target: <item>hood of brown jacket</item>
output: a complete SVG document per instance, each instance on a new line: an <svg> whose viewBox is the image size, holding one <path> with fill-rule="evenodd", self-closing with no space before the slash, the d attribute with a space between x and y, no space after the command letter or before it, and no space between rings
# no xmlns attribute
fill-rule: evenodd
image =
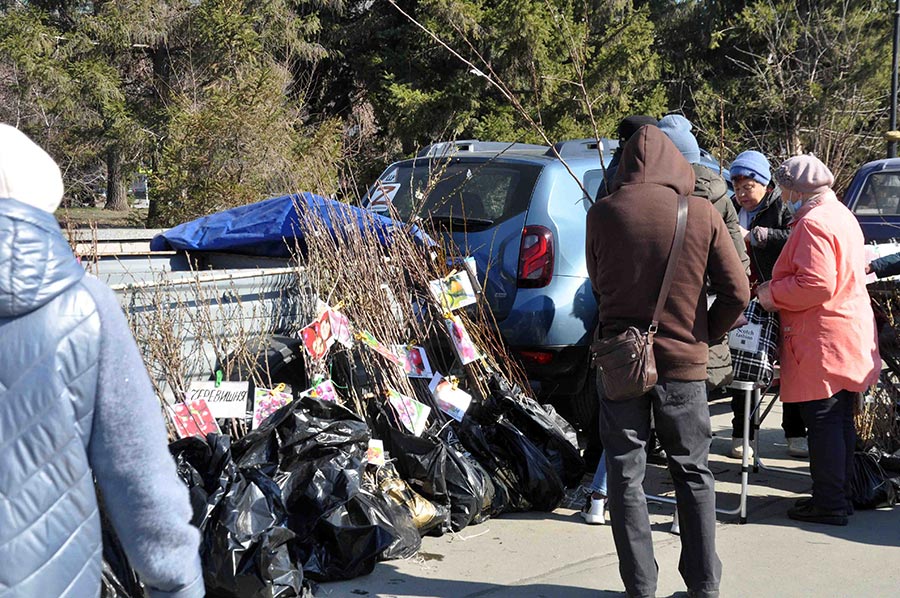
<svg viewBox="0 0 900 598"><path fill-rule="evenodd" d="M632 136L624 148L613 187L613 191L632 185L641 184L656 184L670 188L680 195L691 195L694 189L695 177L692 167L664 132L654 126L645 126L640 128L636 134Z"/></svg>

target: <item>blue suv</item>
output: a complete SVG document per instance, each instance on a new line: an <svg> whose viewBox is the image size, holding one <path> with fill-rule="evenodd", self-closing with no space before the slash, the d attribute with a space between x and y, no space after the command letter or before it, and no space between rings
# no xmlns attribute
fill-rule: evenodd
<svg viewBox="0 0 900 598"><path fill-rule="evenodd" d="M596 411L593 384L589 384L589 344L599 316L585 264L585 225L587 212L604 178L596 139L564 141L554 147L564 162L548 146L476 141L444 142L425 147L416 157L390 164L369 191L363 205L374 211L387 212L390 204L402 220L420 217L451 238L461 254L474 257L485 296L509 349L520 359L540 399L551 401L583 427ZM602 138L601 143L604 166L608 165L619 142ZM719 164L704 151L704 163Z"/></svg>

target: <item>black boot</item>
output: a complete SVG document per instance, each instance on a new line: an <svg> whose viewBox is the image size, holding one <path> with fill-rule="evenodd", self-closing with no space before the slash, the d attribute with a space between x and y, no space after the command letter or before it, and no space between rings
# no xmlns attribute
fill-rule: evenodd
<svg viewBox="0 0 900 598"><path fill-rule="evenodd" d="M792 507L788 511L788 517L793 520L841 526L848 525L848 518L845 509L835 510L829 510L823 509L810 503Z"/></svg>

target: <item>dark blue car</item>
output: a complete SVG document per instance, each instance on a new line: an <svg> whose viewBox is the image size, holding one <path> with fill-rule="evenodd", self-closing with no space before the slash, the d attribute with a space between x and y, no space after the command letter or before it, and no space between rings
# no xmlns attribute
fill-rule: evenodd
<svg viewBox="0 0 900 598"><path fill-rule="evenodd" d="M854 213L862 228L866 242L882 243L900 239L900 158L875 160L865 164L858 170L843 197L844 204Z"/></svg>
<svg viewBox="0 0 900 598"><path fill-rule="evenodd" d="M485 297L497 321L504 340L523 365L541 399L552 400L566 414L581 422L596 409L592 384L587 384L589 369L589 346L598 315L585 264L585 218L604 176L597 140L572 140L555 146L565 165L548 146L474 141L445 142L427 147L414 158L390 164L371 189L364 203L371 210L382 211L391 203L403 220L419 215L449 234L461 254L474 256ZM604 164L608 165L617 142L606 139L602 141Z"/></svg>

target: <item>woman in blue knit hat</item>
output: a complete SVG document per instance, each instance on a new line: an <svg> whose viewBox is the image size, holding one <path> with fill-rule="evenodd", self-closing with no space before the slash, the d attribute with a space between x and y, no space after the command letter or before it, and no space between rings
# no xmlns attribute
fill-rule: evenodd
<svg viewBox="0 0 900 598"><path fill-rule="evenodd" d="M780 190L772 182L769 160L761 152L750 150L738 155L730 166L730 172L739 221L751 261L751 290L759 284L771 279L773 267L787 240L791 218L790 210L781 200ZM789 455L796 457L808 457L806 429L799 411L795 405L783 403L782 426L786 436ZM743 419L745 396L744 391L735 391L732 398L733 426L731 457L742 458L743 448Z"/></svg>

